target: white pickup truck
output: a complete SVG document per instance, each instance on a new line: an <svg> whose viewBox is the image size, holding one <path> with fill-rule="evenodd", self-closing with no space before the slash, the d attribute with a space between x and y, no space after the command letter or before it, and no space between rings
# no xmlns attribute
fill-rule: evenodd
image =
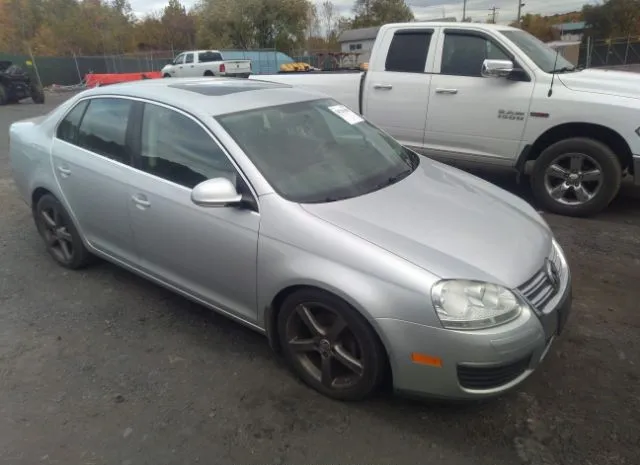
<svg viewBox="0 0 640 465"><path fill-rule="evenodd" d="M241 77L246 78L252 74L251 60L223 60L222 54L216 50L195 50L181 53L169 64L162 68L161 72L164 78L173 77L189 77L212 76Z"/></svg>
<svg viewBox="0 0 640 465"><path fill-rule="evenodd" d="M540 206L558 214L577 216L593 215L605 208L618 193L623 176L631 174L640 185L640 75L634 73L592 69L577 69L555 51L525 31L507 26L466 23L415 23L387 24L380 28L366 73L311 73L254 77L322 91L356 111L416 152L462 167L480 167L511 170L529 176L537 202Z"/></svg>

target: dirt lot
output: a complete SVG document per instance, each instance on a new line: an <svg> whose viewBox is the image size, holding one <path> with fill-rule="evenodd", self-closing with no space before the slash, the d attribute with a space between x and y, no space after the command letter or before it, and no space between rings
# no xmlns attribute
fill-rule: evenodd
<svg viewBox="0 0 640 465"><path fill-rule="evenodd" d="M541 367L517 392L481 405L452 405L414 402L383 395L366 403L344 404L329 401L297 382L271 353L263 337L104 262L82 272L65 272L46 255L28 212L12 186L7 157L7 127L14 120L42 113L52 106L21 105L0 108L0 432L0 463L14 464L108 465L226 463L368 463L468 465L578 465L637 464L640 456L640 246L640 201L635 190L628 187L608 212L594 219L580 220L549 216L548 220L567 251L574 272L575 307L567 329Z"/></svg>

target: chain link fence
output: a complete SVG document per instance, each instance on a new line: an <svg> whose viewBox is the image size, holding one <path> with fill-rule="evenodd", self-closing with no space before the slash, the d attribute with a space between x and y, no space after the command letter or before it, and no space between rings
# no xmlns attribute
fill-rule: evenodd
<svg viewBox="0 0 640 465"><path fill-rule="evenodd" d="M601 40L593 40L590 38L585 39L581 44L578 64L586 68L593 67L613 67L635 65L640 65L640 37L628 37L624 38L620 38Z"/></svg>

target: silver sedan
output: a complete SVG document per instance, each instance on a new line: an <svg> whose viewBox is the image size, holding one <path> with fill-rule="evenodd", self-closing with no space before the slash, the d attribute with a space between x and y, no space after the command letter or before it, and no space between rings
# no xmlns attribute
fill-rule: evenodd
<svg viewBox="0 0 640 465"><path fill-rule="evenodd" d="M278 83L224 79L151 80L103 87L80 93L43 117L17 122L10 127L10 154L15 182L29 207L49 253L63 268L84 268L95 256L111 261L263 333L304 382L332 399L353 400L365 398L388 376L397 391L446 398L470 399L494 396L518 385L537 368L564 325L571 305L571 276L564 254L545 221L523 200L471 175L411 152L354 112L323 95Z"/></svg>

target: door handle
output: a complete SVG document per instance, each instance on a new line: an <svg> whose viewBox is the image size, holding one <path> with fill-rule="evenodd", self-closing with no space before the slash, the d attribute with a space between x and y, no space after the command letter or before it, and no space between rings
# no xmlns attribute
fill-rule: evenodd
<svg viewBox="0 0 640 465"><path fill-rule="evenodd" d="M437 88L435 92L439 94L457 94L458 92L458 90L457 89L453 89Z"/></svg>
<svg viewBox="0 0 640 465"><path fill-rule="evenodd" d="M71 174L71 170L67 168L60 166L57 169L62 177L67 177Z"/></svg>
<svg viewBox="0 0 640 465"><path fill-rule="evenodd" d="M150 203L143 194L137 194L132 196L132 201L139 207L144 209L150 207Z"/></svg>
<svg viewBox="0 0 640 465"><path fill-rule="evenodd" d="M375 84L374 87L374 89L386 90L390 90L394 87L390 84Z"/></svg>

